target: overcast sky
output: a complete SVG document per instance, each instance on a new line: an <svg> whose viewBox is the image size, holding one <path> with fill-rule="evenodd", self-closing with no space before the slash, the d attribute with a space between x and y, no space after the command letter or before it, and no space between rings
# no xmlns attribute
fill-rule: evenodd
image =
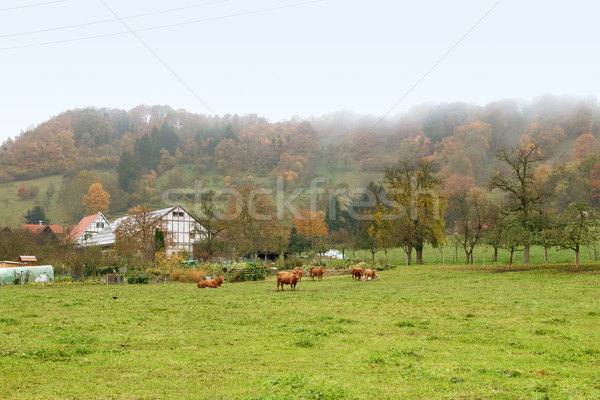
<svg viewBox="0 0 600 400"><path fill-rule="evenodd" d="M344 109L383 116L402 98L394 113L426 101L463 101L480 104L503 98L529 100L543 94L594 96L599 94L600 51L597 21L600 5L590 0L540 1L491 0L454 1L326 0L313 2L298 0L172 0L168 2L155 0L0 0L0 54L2 77L0 83L0 137L1 141L68 109L90 106L129 109L140 104L160 104L204 114L257 113L274 121L295 116L318 115Z"/></svg>

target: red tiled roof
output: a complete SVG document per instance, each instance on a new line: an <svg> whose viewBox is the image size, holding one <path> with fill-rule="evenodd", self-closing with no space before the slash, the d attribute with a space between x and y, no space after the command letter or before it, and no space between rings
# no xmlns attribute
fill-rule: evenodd
<svg viewBox="0 0 600 400"><path fill-rule="evenodd" d="M62 226L58 225L48 225L26 224L22 224L21 229L23 230L21 231L26 231L38 234L48 227L52 230L51 231L57 234L62 234L63 232Z"/></svg>
<svg viewBox="0 0 600 400"><path fill-rule="evenodd" d="M95 213L97 214L87 216L85 217L70 231L69 236L72 240L76 240L93 222L98 216L101 213Z"/></svg>

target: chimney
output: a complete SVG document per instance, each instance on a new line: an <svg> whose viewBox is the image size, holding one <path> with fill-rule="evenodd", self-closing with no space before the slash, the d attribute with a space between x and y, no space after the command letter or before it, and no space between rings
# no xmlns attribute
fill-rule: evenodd
<svg viewBox="0 0 600 400"><path fill-rule="evenodd" d="M43 221L41 219L39 222L40 227L41 226Z"/></svg>

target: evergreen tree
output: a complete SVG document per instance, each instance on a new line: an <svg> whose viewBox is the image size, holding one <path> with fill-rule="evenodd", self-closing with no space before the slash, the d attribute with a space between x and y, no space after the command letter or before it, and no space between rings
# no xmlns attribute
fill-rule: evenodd
<svg viewBox="0 0 600 400"><path fill-rule="evenodd" d="M306 250L310 247L310 243L308 239L303 235L297 232L296 227L292 227L290 232L287 249L288 252L297 254L301 257L301 253Z"/></svg>
<svg viewBox="0 0 600 400"><path fill-rule="evenodd" d="M117 167L118 183L119 188L128 193L134 193L137 184L141 178L141 169L139 160L130 153L132 152L124 152L121 156Z"/></svg>
<svg viewBox="0 0 600 400"><path fill-rule="evenodd" d="M164 234L160 229L156 228L154 234L154 251L157 252L165 249L165 238Z"/></svg>
<svg viewBox="0 0 600 400"><path fill-rule="evenodd" d="M50 220L48 219L47 218L43 209L41 206L34 206L33 208L28 210L25 215L25 219L28 224L38 224L41 220L43 224L50 224Z"/></svg>

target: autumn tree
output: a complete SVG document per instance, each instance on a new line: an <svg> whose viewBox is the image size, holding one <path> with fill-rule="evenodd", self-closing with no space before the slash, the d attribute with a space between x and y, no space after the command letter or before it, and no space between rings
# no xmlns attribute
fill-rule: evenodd
<svg viewBox="0 0 600 400"><path fill-rule="evenodd" d="M324 213L320 211L314 212L307 209L300 209L294 219L294 224L299 234L303 235L311 242L311 246L314 246L317 237L327 235L328 231L328 227L324 219L325 215Z"/></svg>
<svg viewBox="0 0 600 400"><path fill-rule="evenodd" d="M531 232L526 229L521 219L515 214L511 214L504 216L498 225L498 229L495 231L496 237L496 244L499 248L507 250L510 254L508 268L512 267L514 252L525 248L526 244L532 242L531 236Z"/></svg>
<svg viewBox="0 0 600 400"><path fill-rule="evenodd" d="M501 190L507 195L507 214L514 214L529 234L523 237L527 240L522 243L524 247L524 260L527 265L530 261L530 247L533 243L534 235L540 228L534 223L539 215L543 212L542 207L543 202L550 194L536 173L537 166L543 161L543 157L538 147L531 143L525 147L518 146L509 150L501 150L497 155L503 169L492 175L490 186Z"/></svg>
<svg viewBox="0 0 600 400"><path fill-rule="evenodd" d="M473 264L473 251L476 245L480 243L484 235L487 228L491 224L494 210L492 204L488 201L487 194L483 189L473 188L471 190L453 194L449 201L450 207L456 209L457 218L455 221L456 233L455 238L462 247L465 253L465 259L467 264Z"/></svg>
<svg viewBox="0 0 600 400"><path fill-rule="evenodd" d="M265 195L263 191L252 185L246 185L239 189L233 199L226 213L226 236L234 246L234 253L245 256L257 256L258 253L273 250L276 246L273 240L280 230L279 222L277 218L275 207L271 199Z"/></svg>
<svg viewBox="0 0 600 400"><path fill-rule="evenodd" d="M83 204L85 208L87 216L93 214L100 212L104 213L108 213L110 204L110 195L105 191L100 183L93 183L89 188L88 192L84 195L83 200Z"/></svg>
<svg viewBox="0 0 600 400"><path fill-rule="evenodd" d="M30 196L30 190L23 184L21 184L17 190L17 195L21 201L29 198Z"/></svg>
<svg viewBox="0 0 600 400"><path fill-rule="evenodd" d="M593 199L595 200L596 204L600 203L600 164L595 164L593 168L590 172L590 176L591 194Z"/></svg>
<svg viewBox="0 0 600 400"><path fill-rule="evenodd" d="M575 251L575 265L578 270L580 267L580 251L581 247L594 243L597 239L600 227L599 216L596 210L586 205L577 203L571 203L563 213L558 218L556 229L556 243L563 249L569 249Z"/></svg>
<svg viewBox="0 0 600 400"><path fill-rule="evenodd" d="M154 254L154 241L156 229L165 230L159 223L155 215L144 206L136 206L129 210L127 217L120 219L115 229L115 246L117 253L124 254L135 257L136 253L139 257L138 263L151 262ZM169 244L172 239L169 235L165 235L165 243ZM133 249L133 254L130 253Z"/></svg>
<svg viewBox="0 0 600 400"><path fill-rule="evenodd" d="M577 138L575 142L572 156L574 161L579 161L584 159L592 152L598 148L598 142L595 137L592 133L586 133L581 135Z"/></svg>
<svg viewBox="0 0 600 400"><path fill-rule="evenodd" d="M386 201L391 201L389 218L393 218L397 234L401 245L407 249L407 254L411 253L413 247L416 252L416 264L423 264L423 249L426 242L436 247L442 242L445 223L444 218L446 207L446 199L441 189L442 181L434 174L432 161L422 158L417 165L403 160L400 167L395 169L388 169L385 174Z"/></svg>
<svg viewBox="0 0 600 400"><path fill-rule="evenodd" d="M201 241L195 244L194 249L202 255L207 256L210 262L215 252L224 250L223 246L225 241L222 233L227 227L226 221L220 217L223 213L220 206L217 202L217 198L214 191L210 190L202 193L198 193L196 198L197 202L196 206L195 215L197 219L205 229L205 235Z"/></svg>

